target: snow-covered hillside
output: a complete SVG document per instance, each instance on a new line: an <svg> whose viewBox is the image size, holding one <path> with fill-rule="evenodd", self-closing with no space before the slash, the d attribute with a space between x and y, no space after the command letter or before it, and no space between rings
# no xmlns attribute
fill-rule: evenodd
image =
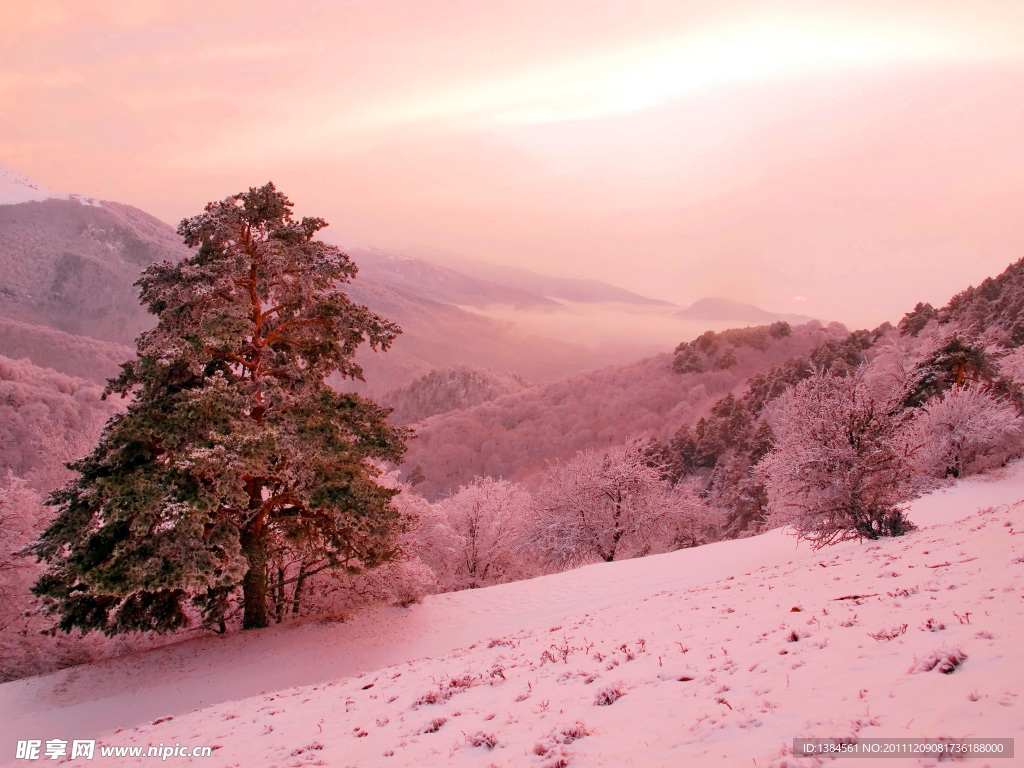
<svg viewBox="0 0 1024 768"><path fill-rule="evenodd" d="M14 169L0 162L0 205L18 204L27 202L42 201L51 199L72 200L84 205L100 207L102 202L96 198L75 194L60 193Z"/></svg>
<svg viewBox="0 0 1024 768"><path fill-rule="evenodd" d="M33 201L39 201L55 197L62 197L59 193L19 172L5 165L0 162L0 204L15 204Z"/></svg>
<svg viewBox="0 0 1024 768"><path fill-rule="evenodd" d="M97 739L104 745L208 745L213 757L193 760L203 766L486 766L709 765L722 766L812 766L820 763L787 755L793 737L1024 737L1024 666L1020 663L1019 640L1024 624L1024 462L990 476L973 479L917 500L909 514L921 529L903 538L873 543L848 543L814 553L780 531L649 558L598 565L524 582L432 597L408 609L381 606L344 619L203 639L0 686L0 755L12 760L18 739ZM146 758L100 758L71 764L146 764ZM967 656L948 675L929 662L958 656ZM858 766L856 759L828 764Z"/></svg>

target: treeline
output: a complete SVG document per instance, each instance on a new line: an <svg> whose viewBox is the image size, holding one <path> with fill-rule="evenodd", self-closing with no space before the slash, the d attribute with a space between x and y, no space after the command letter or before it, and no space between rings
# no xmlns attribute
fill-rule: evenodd
<svg viewBox="0 0 1024 768"><path fill-rule="evenodd" d="M530 385L519 375L468 365L460 365L432 371L404 387L390 391L381 397L382 403L393 409L390 417L393 423L402 425L415 423L437 415L471 407L495 400L502 396L519 392Z"/></svg>
<svg viewBox="0 0 1024 768"><path fill-rule="evenodd" d="M649 459L671 483L686 483L723 514L725 536L739 536L789 522L818 543L848 536L897 532L904 527L897 514L900 504L935 481L986 470L1020 453L1024 348L1015 313L1024 296L1024 262L1018 262L998 277L959 294L940 310L919 303L894 329L890 324L821 344L807 355L794 358L750 378L743 396L727 395L715 403L708 415L681 427L671 439L652 443ZM693 345L680 345L683 368L694 355ZM861 488L840 499L844 487ZM715 348L704 341L699 349Z"/></svg>
<svg viewBox="0 0 1024 768"><path fill-rule="evenodd" d="M67 375L101 383L118 375L121 363L133 356L133 350L120 344L66 333L44 326L31 324L0 316L0 356L13 359L26 358L37 366L54 370Z"/></svg>
<svg viewBox="0 0 1024 768"><path fill-rule="evenodd" d="M826 341L840 342L849 334L843 326L809 323L773 337L764 326L767 345L735 344L728 339L720 344L732 350L736 362L725 369L681 374L673 371L673 355L660 355L629 365L607 367L500 397L482 404L432 417L417 426L417 438L410 442L401 477L412 484L416 492L431 500L449 494L479 475L536 483L535 475L551 460L569 458L580 450L608 448L623 443L629 436L646 435L664 440L670 438L679 425L700 418L721 396L742 390L748 378L786 360L805 355Z"/></svg>
<svg viewBox="0 0 1024 768"><path fill-rule="evenodd" d="M101 400L102 387L95 383L39 367L25 360L11 360L0 356L0 681L42 672L154 644L160 640L138 636L114 641L101 636L84 639L76 636L43 634L53 623L40 615L38 604L28 591L43 569L34 559L17 554L40 534L53 515L43 504L48 493L72 477L65 464L86 454L95 443L105 421L124 405L119 399Z"/></svg>

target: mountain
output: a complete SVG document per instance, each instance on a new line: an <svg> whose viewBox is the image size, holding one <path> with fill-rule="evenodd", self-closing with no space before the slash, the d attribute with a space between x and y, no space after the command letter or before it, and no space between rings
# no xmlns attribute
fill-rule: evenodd
<svg viewBox="0 0 1024 768"><path fill-rule="evenodd" d="M32 201L38 201L61 196L59 193L0 162L0 205L9 204L14 204Z"/></svg>
<svg viewBox="0 0 1024 768"><path fill-rule="evenodd" d="M557 277L538 273L517 267L490 263L455 254L421 247L415 247L408 250L432 263L442 265L493 283L557 300L581 303L600 303L615 302L634 305L668 307L674 306L671 302L644 296L622 288L592 279Z"/></svg>
<svg viewBox="0 0 1024 768"><path fill-rule="evenodd" d="M805 323L814 319L808 316L793 314L784 314L769 312L753 305L718 297L702 298L682 310L675 313L676 317L689 320L713 322L743 322L760 324L783 321L793 324Z"/></svg>
<svg viewBox="0 0 1024 768"><path fill-rule="evenodd" d="M97 381L104 381L117 375L120 370L120 364L134 355L134 347L62 332L46 326L38 325L0 316L0 355L14 359L25 358L40 366L72 376Z"/></svg>
<svg viewBox="0 0 1024 768"><path fill-rule="evenodd" d="M155 261L176 261L188 253L172 227L136 208L121 203L61 194L3 165L0 174L0 262L0 322L9 333L0 334L0 355L22 356L73 375L101 380L116 372L115 358L125 359L138 333L152 326L153 318L139 304L135 282L143 268ZM524 288L483 279L418 259L401 257L367 248L352 248L351 254L361 273L345 290L353 300L398 323L404 331L387 354L360 353L368 383L348 382L343 385L376 394L405 385L434 369L467 364L521 376L533 382L553 380L592 368L639 357L634 347L623 346L615 351L572 343L559 337L557 326L543 333L525 331L515 320L518 313L555 313L565 309L558 301ZM512 321L484 316L482 310L499 304L512 312Z"/></svg>
<svg viewBox="0 0 1024 768"><path fill-rule="evenodd" d="M553 381L575 373L637 356L621 349L615 353L525 332L513 322L504 322L470 312L456 305L427 298L414 288L361 274L345 290L352 300L365 305L398 324L404 330L388 351L382 354L363 349L357 355L357 360L364 367L366 384L348 382L345 386L376 395L404 386L435 369L467 364L521 376L531 382Z"/></svg>
<svg viewBox="0 0 1024 768"><path fill-rule="evenodd" d="M482 279L414 257L402 256L367 248L345 249L359 267L361 278L368 278L395 288L410 290L425 298L447 304L480 308L496 305L510 305L516 308L560 309L564 306L542 294L510 285Z"/></svg>
<svg viewBox="0 0 1024 768"><path fill-rule="evenodd" d="M157 260L179 260L187 251L171 227L135 207L73 195L58 195L48 188L4 167L0 195L7 202L0 206L0 316L108 342L130 345L138 333L152 325L152 319L139 304L137 288L133 285L143 267Z"/></svg>
<svg viewBox="0 0 1024 768"><path fill-rule="evenodd" d="M557 299L581 303L598 303L615 302L638 305L672 307L672 302L645 296L593 279L556 277L543 275L516 268L496 265L490 270L494 278L507 284Z"/></svg>

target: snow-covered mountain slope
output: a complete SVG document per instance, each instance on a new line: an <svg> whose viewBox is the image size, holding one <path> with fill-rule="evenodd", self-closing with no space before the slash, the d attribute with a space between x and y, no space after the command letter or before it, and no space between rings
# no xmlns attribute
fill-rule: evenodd
<svg viewBox="0 0 1024 768"><path fill-rule="evenodd" d="M179 259L188 251L170 227L140 210L119 203L105 202L100 205L83 205L81 199L49 199L38 202L0 206L0 315L31 324L45 326L67 333L129 345L138 333L152 326L152 319L138 302L138 289L134 284L143 268L154 261Z"/></svg>
<svg viewBox="0 0 1024 768"><path fill-rule="evenodd" d="M0 686L0 755L13 759L17 739L99 739L101 745L208 745L214 756L193 761L204 766L325 765L394 766L821 765L786 754L794 736L927 737L1024 737L1024 669L1018 654L1024 619L1024 462L992 476L972 479L918 500L909 513L921 529L903 538L874 543L848 543L814 553L780 531L661 556L595 566L524 582L428 598L412 608L367 609L339 623L315 623L194 641ZM929 659L966 654L950 675L927 667ZM105 758L105 764L143 764L141 760ZM858 766L855 759L828 764Z"/></svg>
<svg viewBox="0 0 1024 768"><path fill-rule="evenodd" d="M102 207L102 201L97 198L78 194L60 193L16 170L0 162L0 205L13 205L28 202L39 202L53 199L74 201L81 205L96 207Z"/></svg>
<svg viewBox="0 0 1024 768"><path fill-rule="evenodd" d="M67 197L0 162L0 204L15 204L33 201L40 201L55 197Z"/></svg>

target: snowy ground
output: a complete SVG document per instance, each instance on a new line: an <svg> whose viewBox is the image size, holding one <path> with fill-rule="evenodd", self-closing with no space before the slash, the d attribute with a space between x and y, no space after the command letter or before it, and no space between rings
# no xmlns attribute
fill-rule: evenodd
<svg viewBox="0 0 1024 768"><path fill-rule="evenodd" d="M0 686L0 761L12 760L18 739L97 738L105 745L211 745L213 757L166 761L214 766L566 766L629 765L814 766L821 762L787 754L793 737L1014 737L1024 751L1024 667L1019 644L1024 628L1024 471L1023 462L1000 474L968 481L915 502L910 515L922 529L904 538L878 543L849 543L815 553L780 532L639 560L595 566L526 582L429 598L411 609L375 608L334 623L321 622L199 640ZM958 650L967 657L951 674L922 670L932 654ZM72 764L146 764L157 758L97 758ZM1015 760L990 760L992 766L1024 765L1020 752ZM828 765L862 765L849 758Z"/></svg>

